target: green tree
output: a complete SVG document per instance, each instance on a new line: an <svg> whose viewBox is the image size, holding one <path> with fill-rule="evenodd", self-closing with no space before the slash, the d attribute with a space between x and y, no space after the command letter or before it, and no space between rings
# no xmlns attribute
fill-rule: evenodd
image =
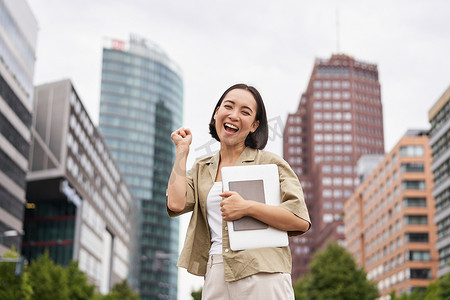
<svg viewBox="0 0 450 300"><path fill-rule="evenodd" d="M202 296L202 288L200 288L200 289L196 291L192 290L191 292L191 296L192 296L194 300L201 300Z"/></svg>
<svg viewBox="0 0 450 300"><path fill-rule="evenodd" d="M29 281L28 275L25 271L20 277L15 274L16 263L12 262L0 262L0 299L5 300L11 300L20 299L27 300L31 299L31 296L33 291ZM14 247L12 249L4 253L3 258L19 258L19 253L15 252Z"/></svg>
<svg viewBox="0 0 450 300"><path fill-rule="evenodd" d="M88 280L86 276L82 271L78 269L78 261L70 261L69 266L65 269L68 285L68 289L69 299L79 300L83 300L92 299L94 292L94 286L88 284Z"/></svg>
<svg viewBox="0 0 450 300"><path fill-rule="evenodd" d="M436 299L450 299L450 273L447 273L446 275L440 278L437 284L438 286L437 296L440 297Z"/></svg>
<svg viewBox="0 0 450 300"><path fill-rule="evenodd" d="M426 288L424 300L433 300L440 299L438 294L440 290L439 284L438 282L434 282L430 284ZM441 298L444 299L446 298Z"/></svg>
<svg viewBox="0 0 450 300"><path fill-rule="evenodd" d="M114 285L110 293L104 296L103 295L103 300L139 300L140 298L139 294L138 293L134 293L132 289L128 284L126 280L121 281L123 282Z"/></svg>
<svg viewBox="0 0 450 300"><path fill-rule="evenodd" d="M374 284L370 282L366 279L366 274L363 269L358 267L351 254L347 252L344 248L335 243L328 245L326 250L317 253L314 257L310 266L311 274L302 280L298 281L294 289L301 292L298 299L325 300L331 299L336 300L372 300L378 297L378 292Z"/></svg>
<svg viewBox="0 0 450 300"><path fill-rule="evenodd" d="M30 282L33 289L33 294L31 299L36 300L40 300L69 299L69 292L66 272L63 267L55 264L49 256L48 250L46 250L44 254L39 257L36 261L32 261L28 269Z"/></svg>
<svg viewBox="0 0 450 300"><path fill-rule="evenodd" d="M294 291L295 299L298 300L309 300L308 293L308 288L311 283L311 275L309 274L305 275L301 278L301 279L296 282L298 283L294 285Z"/></svg>

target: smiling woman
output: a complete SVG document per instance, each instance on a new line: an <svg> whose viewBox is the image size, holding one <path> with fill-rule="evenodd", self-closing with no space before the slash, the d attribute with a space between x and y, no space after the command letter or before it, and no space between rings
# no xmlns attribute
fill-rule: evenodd
<svg viewBox="0 0 450 300"><path fill-rule="evenodd" d="M202 299L241 299L249 297L259 299L294 299L290 274L292 265L289 247L271 247L234 251L230 249L227 222L249 216L280 230L287 231L289 235L300 235L310 228L310 222L301 187L297 177L285 160L275 154L262 150L268 141L268 127L265 107L260 94L255 88L244 84L236 84L225 91L215 106L209 125L210 133L220 144L220 151L216 155L198 160L190 172L186 175L186 161L193 135L189 129L181 128L173 132L171 137L176 146L176 156L167 191L167 208L169 215L173 217L192 211L191 218L184 247L177 265L186 268L190 273L205 277ZM244 198L237 192L223 190L221 172L222 167L242 165L257 165L260 164L277 164L278 170L282 202L278 207Z"/></svg>

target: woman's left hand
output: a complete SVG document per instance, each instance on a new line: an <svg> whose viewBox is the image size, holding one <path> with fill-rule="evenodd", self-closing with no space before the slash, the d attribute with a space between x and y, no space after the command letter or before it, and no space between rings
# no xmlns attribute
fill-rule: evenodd
<svg viewBox="0 0 450 300"><path fill-rule="evenodd" d="M247 215L247 212L250 206L253 201L249 201L242 198L237 192L231 191L226 191L218 195L224 198L220 204L221 208L221 213L224 221L232 221L243 217Z"/></svg>

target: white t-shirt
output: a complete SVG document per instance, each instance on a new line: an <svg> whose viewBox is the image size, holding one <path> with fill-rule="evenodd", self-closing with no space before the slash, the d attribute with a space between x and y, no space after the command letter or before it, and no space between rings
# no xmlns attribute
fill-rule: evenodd
<svg viewBox="0 0 450 300"><path fill-rule="evenodd" d="M222 254L222 219L220 207L220 203L223 199L218 195L222 193L222 182L215 182L212 187L207 197L206 206L207 218L211 235L211 247L208 255Z"/></svg>

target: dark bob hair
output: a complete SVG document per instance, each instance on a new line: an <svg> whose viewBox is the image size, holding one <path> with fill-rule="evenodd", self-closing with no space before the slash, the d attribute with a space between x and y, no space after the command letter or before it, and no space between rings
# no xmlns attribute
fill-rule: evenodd
<svg viewBox="0 0 450 300"><path fill-rule="evenodd" d="M232 90L237 89L241 89L249 91L253 96L257 104L257 112L255 118L255 122L259 120L259 126L253 133L249 133L245 141L245 145L252 148L262 150L266 146L268 139L268 125L266 112L264 104L261 96L257 89L251 86L242 83L236 84L227 89L220 98L214 109L209 125L209 131L211 135L215 139L220 142L215 126L215 121L214 116L217 110L220 106L223 100L228 93Z"/></svg>

